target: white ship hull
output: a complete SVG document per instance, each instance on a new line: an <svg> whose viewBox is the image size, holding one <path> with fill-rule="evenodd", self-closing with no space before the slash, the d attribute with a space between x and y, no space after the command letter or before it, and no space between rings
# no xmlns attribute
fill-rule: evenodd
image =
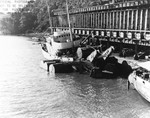
<svg viewBox="0 0 150 118"><path fill-rule="evenodd" d="M56 31L58 32L54 32L54 34L47 37L44 38L46 38L46 42L42 44L42 52L44 57L49 60L54 59L57 57L55 56L59 56L63 54L64 52L64 54L69 51L73 48L77 48L80 44L81 40L79 36L73 35L73 39L71 41L70 37L70 33L67 31Z"/></svg>
<svg viewBox="0 0 150 118"><path fill-rule="evenodd" d="M137 90L140 95L148 101L150 102L150 82L149 73L147 70L147 76L148 77L141 75L146 73L144 72L141 74L137 74L137 70L134 70L136 71L132 71L134 72L130 74L128 78L129 83L133 85L133 87Z"/></svg>

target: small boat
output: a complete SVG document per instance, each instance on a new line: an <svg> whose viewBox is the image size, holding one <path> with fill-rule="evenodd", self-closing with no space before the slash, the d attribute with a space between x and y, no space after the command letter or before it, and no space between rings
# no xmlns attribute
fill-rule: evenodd
<svg viewBox="0 0 150 118"><path fill-rule="evenodd" d="M57 59L57 57L59 57L63 55L67 55L67 53L71 53L71 52L73 48L77 48L80 45L81 39L80 37L74 34L72 34L72 41L70 37L70 32L68 31L57 31L53 33L54 34L47 37L46 38L46 42L45 42L41 44L42 48L42 52L44 57L47 59L51 60L53 59Z"/></svg>
<svg viewBox="0 0 150 118"><path fill-rule="evenodd" d="M150 61L145 61L147 62L140 62L138 63L138 67L129 75L128 80L128 90L130 87L130 85L132 85L134 89L135 88L138 92L138 93L148 101L150 102L150 91L149 93L150 87Z"/></svg>

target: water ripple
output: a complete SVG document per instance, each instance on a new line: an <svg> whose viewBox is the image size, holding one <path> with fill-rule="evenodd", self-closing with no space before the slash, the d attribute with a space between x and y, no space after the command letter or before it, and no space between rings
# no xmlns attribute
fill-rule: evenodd
<svg viewBox="0 0 150 118"><path fill-rule="evenodd" d="M7 36L0 36L1 41L0 46L0 54L3 55L0 59L0 114L0 118L148 118L150 115L150 104L145 100L134 90L127 90L127 80L123 78L109 79L95 79L91 78L87 75L77 73L65 74L57 74L53 76L50 75L39 67L39 63L41 59L43 59L39 45L32 45L32 42L26 40L28 39L23 37Z"/></svg>

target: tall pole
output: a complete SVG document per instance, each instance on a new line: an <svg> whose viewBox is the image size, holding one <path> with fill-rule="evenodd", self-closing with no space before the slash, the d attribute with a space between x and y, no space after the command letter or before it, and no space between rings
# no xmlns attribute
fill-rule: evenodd
<svg viewBox="0 0 150 118"><path fill-rule="evenodd" d="M71 27L69 14L68 5L68 0L66 0L66 5L67 17L69 26L70 36L71 41L73 42L72 34L72 30Z"/></svg>
<svg viewBox="0 0 150 118"><path fill-rule="evenodd" d="M52 27L52 23L50 14L50 10L48 9L50 9L47 1L46 0L47 10L49 19L49 23L51 31L53 31Z"/></svg>

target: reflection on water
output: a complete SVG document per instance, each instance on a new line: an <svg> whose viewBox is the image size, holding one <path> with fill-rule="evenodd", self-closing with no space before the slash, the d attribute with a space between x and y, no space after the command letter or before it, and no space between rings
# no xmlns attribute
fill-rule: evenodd
<svg viewBox="0 0 150 118"><path fill-rule="evenodd" d="M33 42L26 40L28 39L23 37L9 36L0 36L0 75L0 118L148 118L150 115L150 104L145 100L134 90L127 90L127 80L122 78L110 79L93 79L86 75L82 75L77 73L65 74L57 74L54 76L49 75L48 73L40 68L39 65L40 60L43 59L40 49L40 45L33 45Z"/></svg>

